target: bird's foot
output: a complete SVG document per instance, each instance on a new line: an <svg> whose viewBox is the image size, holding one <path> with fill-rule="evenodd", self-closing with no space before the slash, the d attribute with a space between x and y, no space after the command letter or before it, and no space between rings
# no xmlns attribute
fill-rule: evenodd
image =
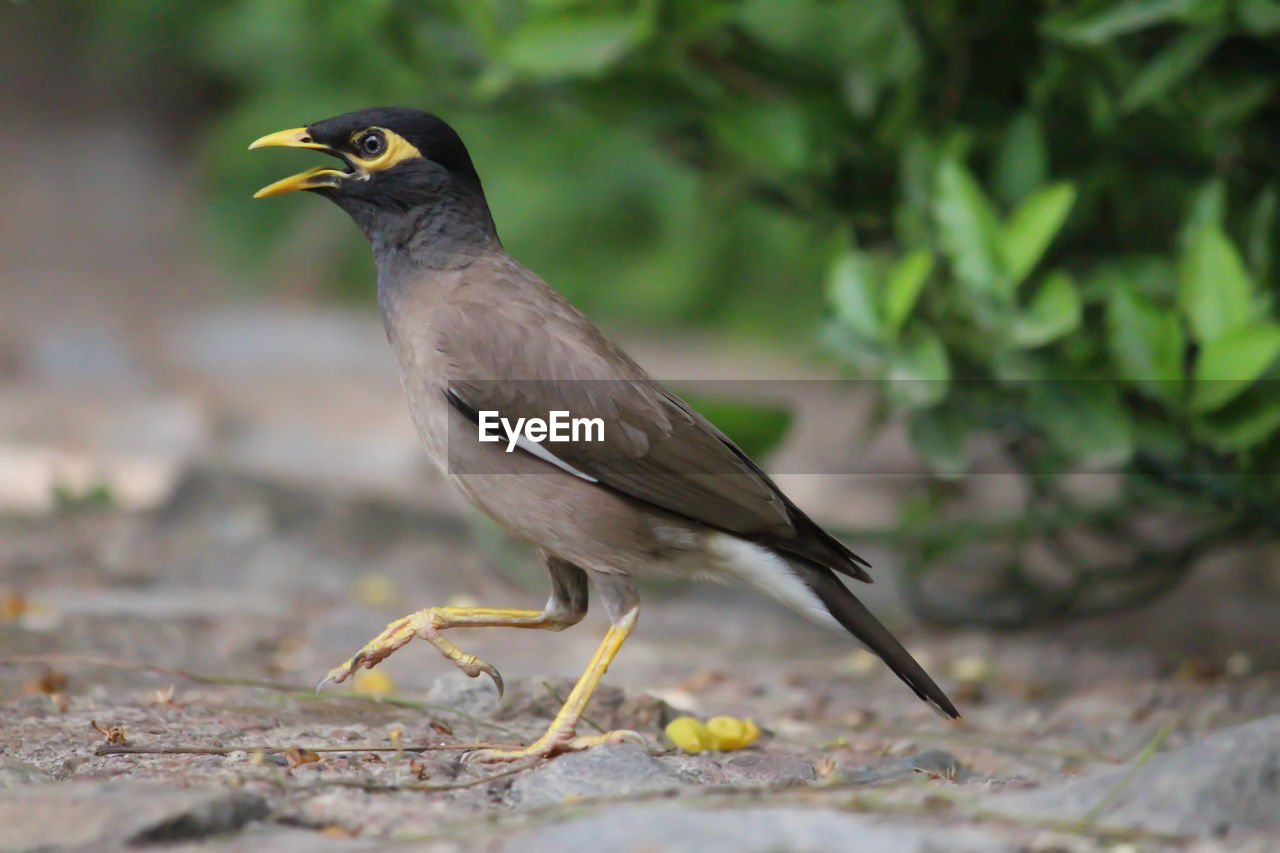
<svg viewBox="0 0 1280 853"><path fill-rule="evenodd" d="M636 743L648 750L648 745L642 735L632 730L616 730L597 735L577 736L572 731L558 732L553 728L529 746L513 750L489 748L467 753L466 760L481 763L496 763L535 758L550 758L564 753L582 751L598 746L631 742Z"/></svg>
<svg viewBox="0 0 1280 853"><path fill-rule="evenodd" d="M368 643L353 657L341 665L332 669L318 684L317 690L329 682L341 683L361 668L370 669L416 637L427 640L469 677L476 678L482 673L492 677L500 697L504 689L503 679L497 669L482 659L462 651L440 634L445 622L436 608L429 608L391 622L379 635Z"/></svg>

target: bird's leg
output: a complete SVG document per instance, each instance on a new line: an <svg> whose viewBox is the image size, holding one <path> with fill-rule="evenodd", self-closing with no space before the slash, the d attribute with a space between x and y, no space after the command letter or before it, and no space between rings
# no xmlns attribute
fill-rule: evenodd
<svg viewBox="0 0 1280 853"><path fill-rule="evenodd" d="M339 684L361 668L371 668L416 637L427 640L467 675L474 678L484 672L493 679L500 695L505 687L497 668L475 656L465 653L443 636L441 632L455 627L506 627L560 631L579 622L587 611L586 574L577 567L542 554L552 578L552 594L543 610L503 608L462 607L437 607L424 609L394 621L350 659L332 670L321 680L320 687L330 681Z"/></svg>
<svg viewBox="0 0 1280 853"><path fill-rule="evenodd" d="M602 744L635 741L645 746L644 738L636 732L623 730L588 736L576 736L576 729L585 708L600 680L636 624L640 602L629 579L624 576L611 576L607 582L597 579L606 608L610 610L612 624L588 666L546 732L531 745L517 750L484 749L471 754L471 761L504 761L535 757L548 757L565 752L584 750ZM610 593L622 593L621 602ZM627 608L617 613L618 605L623 605Z"/></svg>
<svg viewBox="0 0 1280 853"><path fill-rule="evenodd" d="M560 630L572 623L544 610L467 607L434 607L421 610L391 622L382 633L365 645L355 656L329 672L321 683L329 681L339 684L360 668L372 668L416 637L427 640L469 677L476 677L484 672L493 679L500 695L503 691L503 681L497 669L482 659L464 652L442 635L443 630L460 627L501 627Z"/></svg>

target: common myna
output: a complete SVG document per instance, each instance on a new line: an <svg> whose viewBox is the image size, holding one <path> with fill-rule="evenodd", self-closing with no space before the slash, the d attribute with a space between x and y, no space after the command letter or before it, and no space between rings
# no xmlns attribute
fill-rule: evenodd
<svg viewBox="0 0 1280 853"><path fill-rule="evenodd" d="M415 637L427 640L472 678L484 672L503 685L495 667L455 647L442 632L461 625L560 630L579 622L586 613L588 578L594 583L612 623L606 637L547 732L523 750L482 752L483 761L550 755L640 736L628 731L578 737L576 726L597 683L636 624L640 601L632 578L655 572L746 582L821 623L847 629L880 657L918 696L949 717L959 716L953 704L911 655L844 585L837 575L870 582L866 562L810 519L721 431L649 376L563 297L504 251L471 157L455 130L435 115L405 108L371 108L264 136L249 147L281 146L314 149L341 159L342 166L313 168L260 189L257 198L304 189L332 200L353 218L372 244L381 314L414 422L429 457L461 494L509 532L534 544L552 579L551 596L542 610L472 607L431 607L399 619L326 678L339 683L362 667L372 667ZM540 430L529 420L507 440L517 418L541 419ZM584 424L581 431L567 429L565 416ZM558 412L561 442L551 439Z"/></svg>

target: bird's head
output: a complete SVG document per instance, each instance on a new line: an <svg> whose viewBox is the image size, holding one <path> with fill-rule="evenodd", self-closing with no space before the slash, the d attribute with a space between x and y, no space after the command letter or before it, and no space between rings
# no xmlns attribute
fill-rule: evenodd
<svg viewBox="0 0 1280 853"><path fill-rule="evenodd" d="M255 193L255 199L304 189L327 197L351 214L373 239L381 231L409 221L424 222L423 210L453 217L460 223L476 222L493 228L479 178L460 136L445 121L430 113L406 108L382 107L350 112L302 127L269 134L250 144L250 149L273 146L315 149L341 159L343 168L319 166L272 183Z"/></svg>

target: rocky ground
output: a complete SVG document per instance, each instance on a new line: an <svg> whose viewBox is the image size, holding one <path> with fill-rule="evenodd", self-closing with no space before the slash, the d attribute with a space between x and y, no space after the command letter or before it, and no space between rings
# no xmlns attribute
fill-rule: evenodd
<svg viewBox="0 0 1280 853"><path fill-rule="evenodd" d="M369 318L260 311L204 315L153 346L189 390L176 395L129 367L127 346L114 352L125 379L78 384L49 374L34 358L0 391L4 516L0 526L0 827L0 850L70 849L153 844L205 850L336 850L412 846L511 849L929 850L1266 849L1280 836L1280 692L1264 617L1278 597L1248 553L1211 561L1179 592L1136 613L1025 634L930 633L911 626L892 596L892 553L869 550L883 582L865 591L963 707L963 723L943 723L870 656L742 589L651 583L639 626L588 711L586 728L634 728L648 740L507 770L465 762L466 744L527 742L544 728L605 628L599 613L564 634L459 631L458 643L502 668L508 694L458 675L430 648L410 645L377 670L389 676L315 694L309 685L398 614L436 602L537 605L546 583L528 554L450 503L424 470ZM661 737L674 713L750 715L766 733L753 747L734 753L681 756ZM836 477L795 483L821 516L836 524L869 524L892 495ZM41 350L52 364L74 337Z"/></svg>

